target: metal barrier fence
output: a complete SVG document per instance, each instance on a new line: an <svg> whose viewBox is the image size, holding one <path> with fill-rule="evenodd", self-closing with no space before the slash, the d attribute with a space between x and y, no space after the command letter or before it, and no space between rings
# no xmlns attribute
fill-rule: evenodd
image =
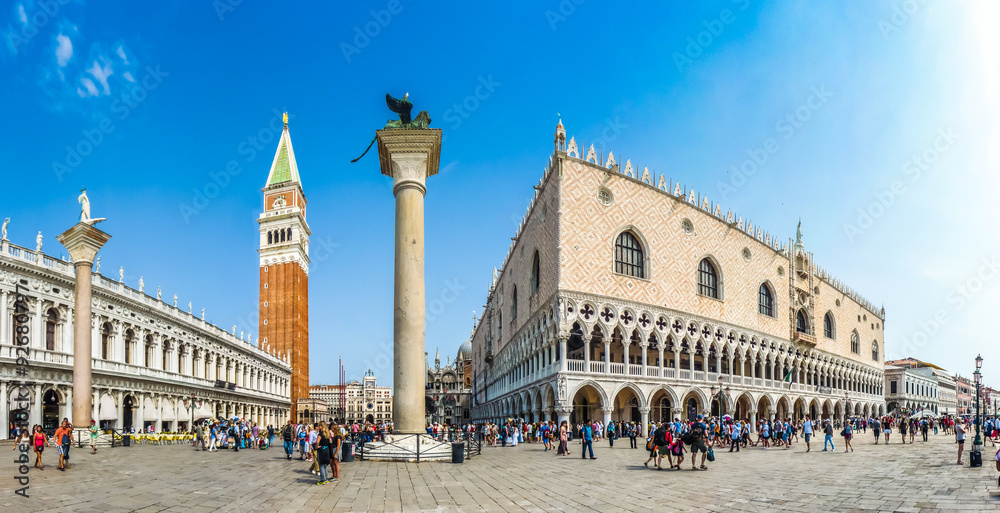
<svg viewBox="0 0 1000 513"><path fill-rule="evenodd" d="M466 460L482 454L483 437L482 433L457 432L448 434L447 438L438 437L438 441L463 442ZM420 448L420 442L421 438L428 435L393 435L394 441L386 445L397 450L404 456L409 456L419 463L422 452ZM347 435L346 440L354 444L354 456L357 461L365 461L365 446L367 442L379 441L377 437L360 433L352 433ZM416 437L416 451L400 445L404 440L412 439Z"/></svg>

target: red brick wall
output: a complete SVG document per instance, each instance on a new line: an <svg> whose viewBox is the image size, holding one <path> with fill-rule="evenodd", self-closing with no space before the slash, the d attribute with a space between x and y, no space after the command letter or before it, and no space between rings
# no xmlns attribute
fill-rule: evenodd
<svg viewBox="0 0 1000 513"><path fill-rule="evenodd" d="M291 355L292 376L290 385L291 415L293 419L297 418L296 400L309 397L308 313L308 277L298 263L285 263L260 267L259 341L266 340L273 351Z"/></svg>

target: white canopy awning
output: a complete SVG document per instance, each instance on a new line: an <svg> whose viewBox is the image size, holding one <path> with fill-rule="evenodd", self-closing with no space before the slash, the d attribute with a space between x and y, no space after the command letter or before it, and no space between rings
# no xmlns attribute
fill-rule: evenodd
<svg viewBox="0 0 1000 513"><path fill-rule="evenodd" d="M195 409L194 418L196 421L199 420L208 419L214 417L214 415L207 401L205 401L199 406Z"/></svg>
<svg viewBox="0 0 1000 513"><path fill-rule="evenodd" d="M98 420L104 421L105 420L117 420L117 410L114 399L109 394L105 394L100 397L99 411Z"/></svg>
<svg viewBox="0 0 1000 513"><path fill-rule="evenodd" d="M164 401L161 407L161 421L171 421L175 420L175 416L173 408L170 401Z"/></svg>

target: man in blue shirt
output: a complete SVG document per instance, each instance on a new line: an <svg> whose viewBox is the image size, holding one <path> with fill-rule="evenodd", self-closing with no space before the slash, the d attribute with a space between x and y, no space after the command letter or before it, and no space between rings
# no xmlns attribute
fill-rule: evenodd
<svg viewBox="0 0 1000 513"><path fill-rule="evenodd" d="M728 423L730 431L731 439L731 443L729 452L733 452L734 447L737 453L740 451L741 426L739 422L735 422L730 419Z"/></svg>
<svg viewBox="0 0 1000 513"><path fill-rule="evenodd" d="M593 434L590 420L584 423L581 429L582 454L580 458L585 459L589 448L590 459L597 459L594 455L592 446L593 440Z"/></svg>

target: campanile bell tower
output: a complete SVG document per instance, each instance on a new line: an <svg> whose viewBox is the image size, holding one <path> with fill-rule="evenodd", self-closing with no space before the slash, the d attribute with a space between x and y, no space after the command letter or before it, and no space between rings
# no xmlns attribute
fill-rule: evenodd
<svg viewBox="0 0 1000 513"><path fill-rule="evenodd" d="M306 219L306 199L302 187L285 114L284 125L263 193L263 211L258 218L260 242L259 247L259 274L260 278L259 329L258 344L275 354L289 355L292 370L290 387L291 419L297 423L297 399L309 397L309 378L308 285L309 259L308 253L310 232Z"/></svg>

